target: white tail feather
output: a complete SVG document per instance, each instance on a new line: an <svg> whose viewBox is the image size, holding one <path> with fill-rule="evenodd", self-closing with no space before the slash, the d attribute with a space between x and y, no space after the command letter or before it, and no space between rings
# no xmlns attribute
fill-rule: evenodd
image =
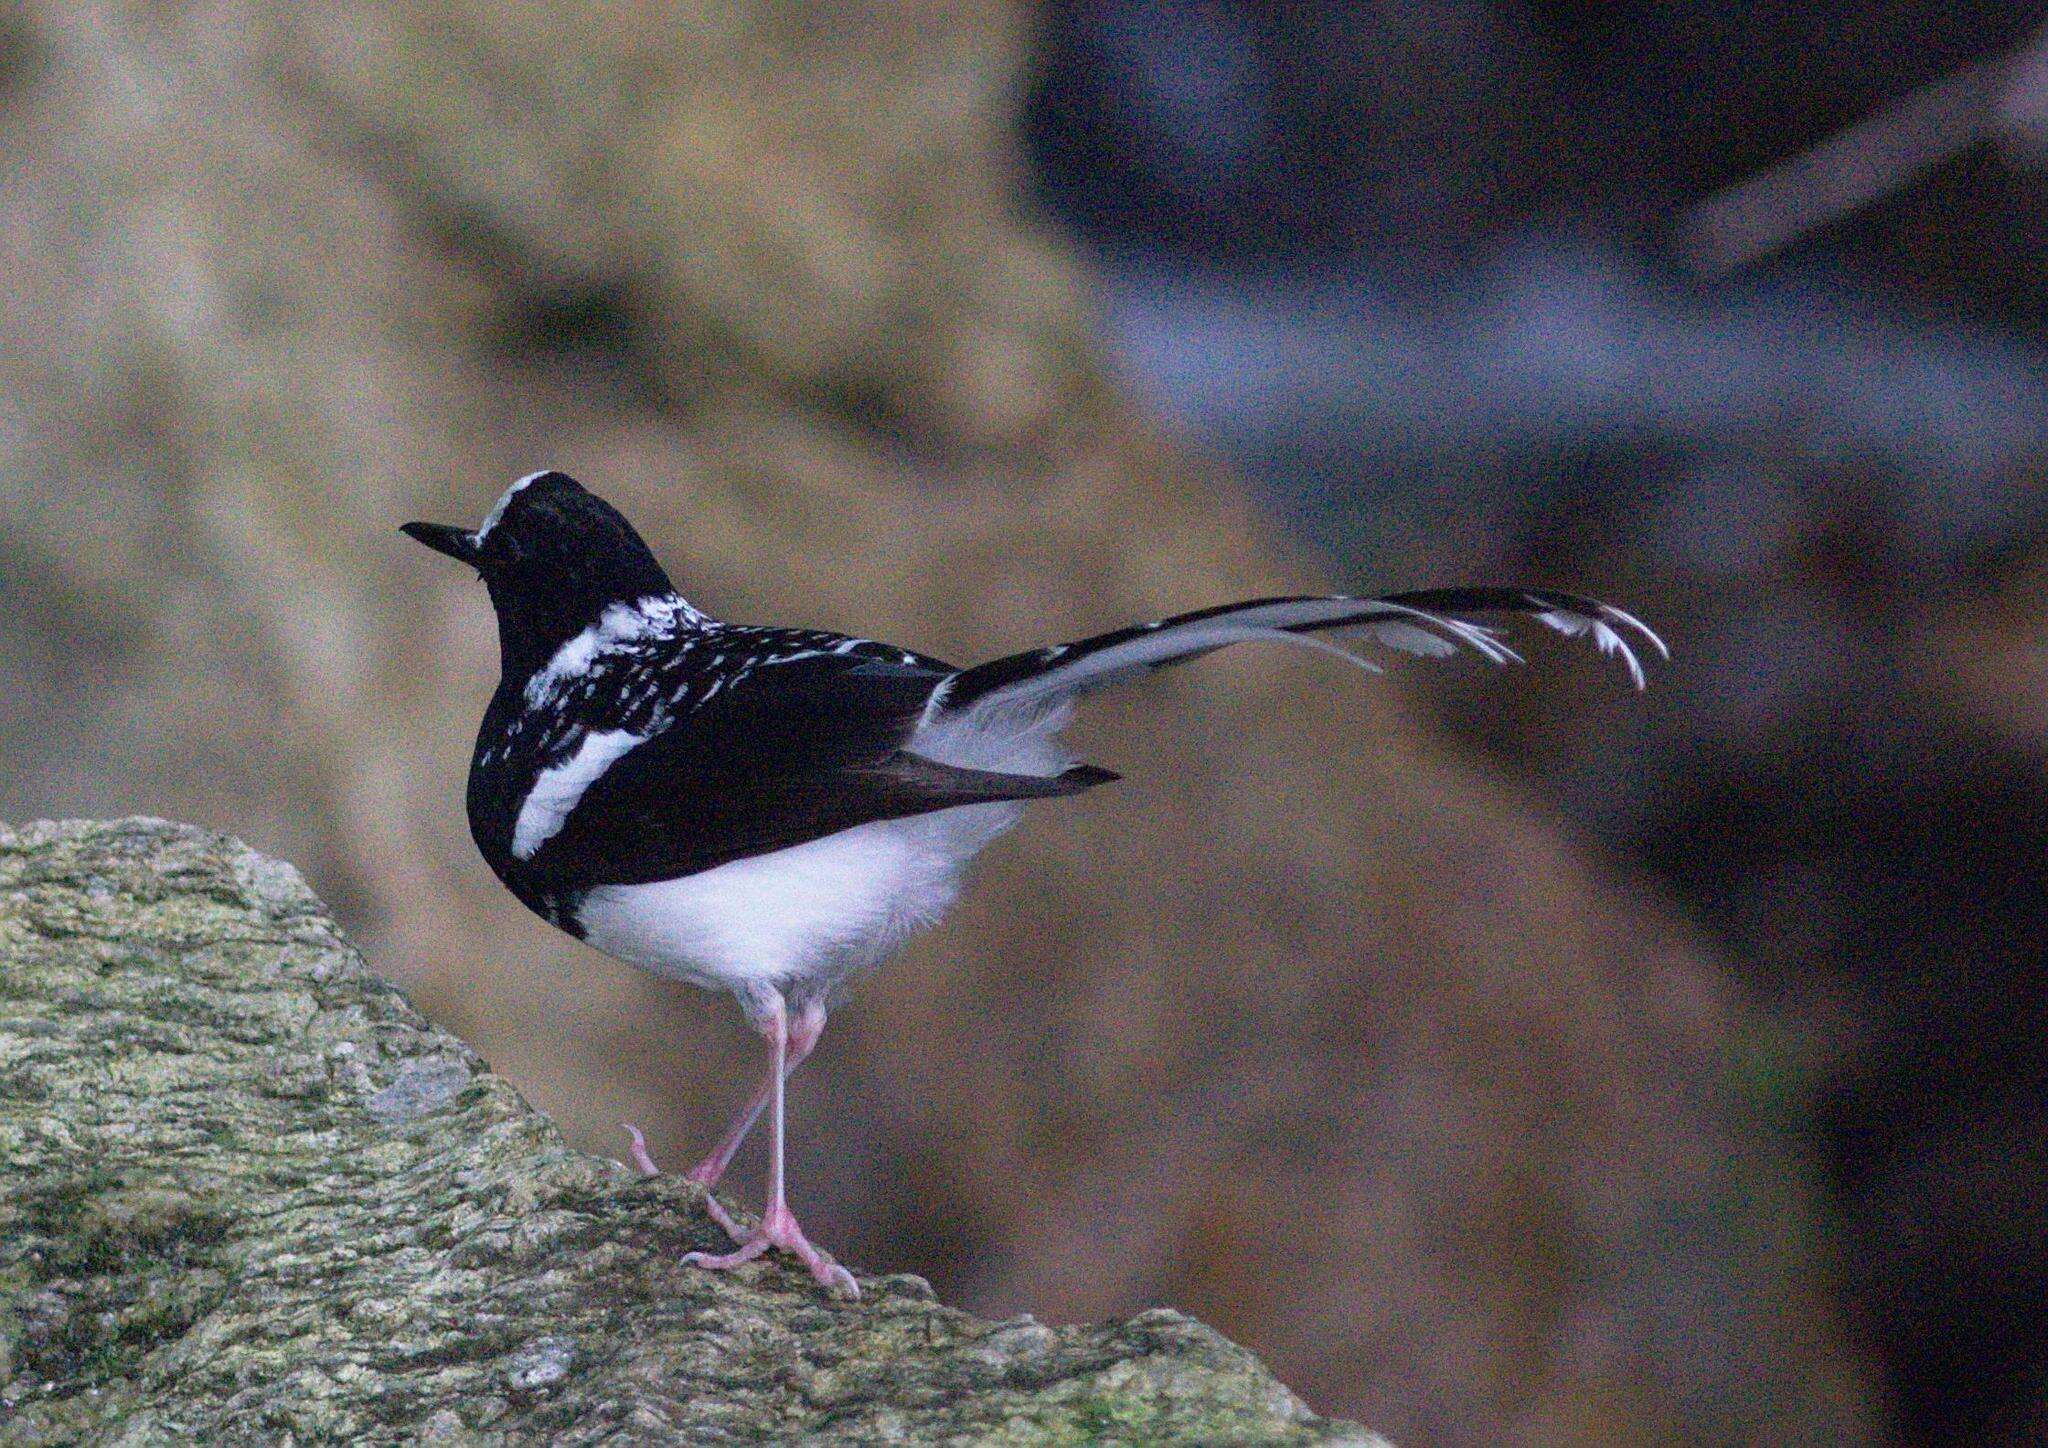
<svg viewBox="0 0 2048 1448"><path fill-rule="evenodd" d="M1415 655L1440 658L1467 648L1495 664L1520 663L1522 657L1492 629L1467 620L1462 614L1488 611L1532 614L1546 626L1569 637L1589 635L1603 653L1621 657L1638 689L1646 683L1641 662L1622 629L1633 630L1668 658L1663 642L1636 618L1596 601L1563 593L1525 593L1483 588L1435 590L1380 598L1334 596L1262 600L1156 622L1005 658L955 675L933 693L922 721L928 727L947 719L1012 717L1011 727L1062 706L1082 693L1241 641L1276 641L1306 646L1378 673L1378 666L1316 635L1354 629L1381 645Z"/></svg>
<svg viewBox="0 0 2048 1448"><path fill-rule="evenodd" d="M1371 673L1383 672L1379 666L1323 638L1291 631L1306 625L1359 629L1386 646L1426 657L1445 657L1464 645L1496 665L1520 662L1520 656L1483 626L1385 600L1326 598L1279 602L1158 629L1082 655L1063 665L1052 662L1059 654L1047 650L1048 668L983 696L970 706L974 711L1033 711L1082 691L1107 686L1162 664L1240 642L1271 641L1307 647L1342 659Z"/></svg>
<svg viewBox="0 0 2048 1448"><path fill-rule="evenodd" d="M1534 615L1538 621L1566 637L1574 638L1589 635L1602 655L1618 655L1624 662L1638 691L1646 687L1646 675L1637 653L1614 625L1619 624L1636 629L1664 658L1669 659L1669 650L1660 637L1632 615L1603 604L1598 614L1552 608ZM1532 598L1539 606L1543 600Z"/></svg>
<svg viewBox="0 0 2048 1448"><path fill-rule="evenodd" d="M1265 641L1305 647L1341 660L1371 674L1380 674L1385 672L1381 666L1326 639L1313 636L1286 632L1280 628L1250 626L1235 629L1236 637L1224 642Z"/></svg>

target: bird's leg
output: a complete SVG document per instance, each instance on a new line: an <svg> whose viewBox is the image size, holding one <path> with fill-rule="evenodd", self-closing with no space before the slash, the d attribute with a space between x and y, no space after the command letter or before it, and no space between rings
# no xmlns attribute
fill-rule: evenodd
<svg viewBox="0 0 2048 1448"><path fill-rule="evenodd" d="M849 1271L811 1244L787 1204L785 1188L786 1084L793 1035L784 999L779 992L763 991L756 1022L771 1048L771 1068L767 1083L771 1140L767 1203L759 1225L733 1252L721 1255L691 1252L682 1261L712 1270L724 1270L750 1261L772 1248L780 1248L798 1257L822 1286L857 1298L860 1290ZM816 1029L822 1031L823 1013L818 1010ZM806 1010L803 1025L813 1013ZM815 1045L815 1031L809 1044Z"/></svg>
<svg viewBox="0 0 2048 1448"><path fill-rule="evenodd" d="M715 1186L749 1133L771 1100L774 1078L772 1074L765 1077L746 1106L734 1119L716 1148L686 1174L687 1178L708 1187ZM826 1014L821 1003L813 1002L805 1007L789 1025L787 1035L787 1055L781 1074L785 1080L799 1067L815 1047L825 1026Z"/></svg>
<svg viewBox="0 0 2048 1448"><path fill-rule="evenodd" d="M748 1236L710 1190L719 1182L754 1125L769 1104L773 1089L773 1076L765 1077L741 1111L734 1117L716 1147L684 1176L707 1189L706 1204L709 1214L738 1243ZM817 1044L827 1020L823 1002L813 1001L802 1009L787 1030L787 1056L782 1072L784 1080L800 1066ZM632 1139L632 1158L635 1166L647 1177L660 1174L646 1149L644 1136L636 1126L625 1124Z"/></svg>

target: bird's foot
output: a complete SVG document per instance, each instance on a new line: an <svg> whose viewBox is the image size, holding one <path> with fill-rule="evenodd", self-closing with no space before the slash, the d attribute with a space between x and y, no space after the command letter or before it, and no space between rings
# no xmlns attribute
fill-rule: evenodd
<svg viewBox="0 0 2048 1448"><path fill-rule="evenodd" d="M713 1188L722 1174L722 1165L707 1161L686 1174L684 1179L705 1187L705 1205L707 1212L735 1243L745 1243L750 1236L716 1197ZM631 1138L630 1157L633 1165L646 1177L659 1176L660 1172L648 1151L643 1133L634 1124L622 1123Z"/></svg>
<svg viewBox="0 0 2048 1448"><path fill-rule="evenodd" d="M630 1160L633 1165L646 1177L654 1177L661 1173L648 1152L644 1136L638 1127L630 1123L621 1123L623 1128L631 1138Z"/></svg>
<svg viewBox="0 0 2048 1448"><path fill-rule="evenodd" d="M851 1273L810 1242L787 1205L776 1203L765 1213L759 1226L742 1240L735 1251L720 1255L698 1252L689 1253L682 1259L685 1265L694 1265L709 1270L727 1270L755 1259L775 1247L795 1255L826 1290L856 1301L861 1292Z"/></svg>
<svg viewBox="0 0 2048 1448"><path fill-rule="evenodd" d="M751 1235L744 1231L732 1215L719 1200L712 1188L721 1173L708 1172L705 1164L701 1165L685 1175L685 1180L694 1182L705 1189L704 1201L707 1212L735 1243L745 1244Z"/></svg>

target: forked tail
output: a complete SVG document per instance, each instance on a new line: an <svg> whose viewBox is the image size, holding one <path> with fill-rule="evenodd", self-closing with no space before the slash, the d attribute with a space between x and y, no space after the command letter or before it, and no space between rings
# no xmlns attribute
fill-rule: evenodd
<svg viewBox="0 0 2048 1448"><path fill-rule="evenodd" d="M1398 593L1372 599L1337 596L1306 596L1263 599L1213 607L1010 656L961 671L942 686L931 707L936 716L1049 710L1080 694L1240 642L1264 639L1302 644L1337 654L1375 673L1379 666L1314 634L1350 629L1384 646L1415 655L1441 658L1466 648L1497 664L1522 661L1496 632L1465 615L1524 614L1568 637L1588 637L1605 654L1619 655L1639 690L1646 678L1632 635L1667 659L1670 652L1656 634L1630 614L1595 600L1549 589L1449 588Z"/></svg>

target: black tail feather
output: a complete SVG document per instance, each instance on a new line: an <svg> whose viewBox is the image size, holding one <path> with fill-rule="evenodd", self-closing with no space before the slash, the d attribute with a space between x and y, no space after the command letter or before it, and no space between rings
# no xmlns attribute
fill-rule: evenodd
<svg viewBox="0 0 2048 1448"><path fill-rule="evenodd" d="M1207 608L1066 643L1008 656L960 672L943 689L937 706L950 714L982 706L1042 706L1148 671L1188 660L1240 641L1354 629L1389 647L1424 656L1443 656L1466 648L1496 663L1517 662L1520 656L1492 632L1461 615L1499 613L1527 615L1566 636L1589 635L1603 653L1619 653L1639 689L1645 681L1641 663L1627 636L1633 632L1668 659L1668 648L1635 617L1597 600L1555 590L1502 587L1471 587L1410 591L1372 599L1337 596L1299 596L1259 599Z"/></svg>

